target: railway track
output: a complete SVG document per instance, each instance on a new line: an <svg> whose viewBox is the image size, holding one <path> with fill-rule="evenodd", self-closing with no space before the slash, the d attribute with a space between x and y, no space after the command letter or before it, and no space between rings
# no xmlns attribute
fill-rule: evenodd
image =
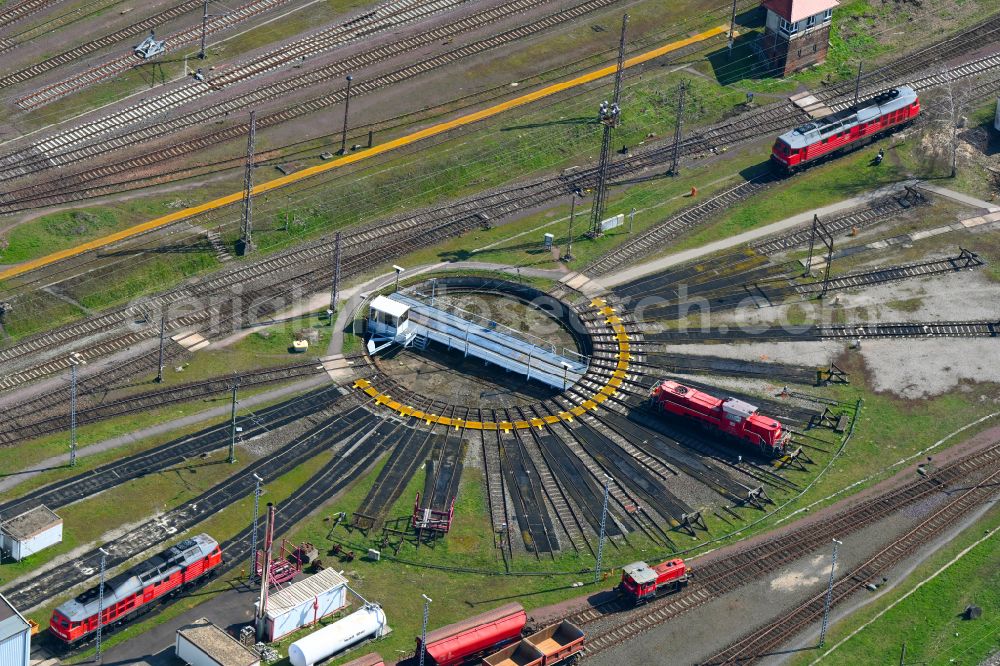
<svg viewBox="0 0 1000 666"><path fill-rule="evenodd" d="M92 17L116 5L121 3L125 0L92 0L86 4L75 7L68 11L54 16L23 30L12 34L8 33L0 39L0 53L4 53L45 34L72 24Z"/></svg>
<svg viewBox="0 0 1000 666"><path fill-rule="evenodd" d="M942 467L927 475L881 495L861 501L843 511L812 521L699 567L695 561L692 582L686 590L645 605L639 610L625 610L622 601L616 599L581 612L569 618L573 623L586 624L601 620L605 625L598 631L591 630L584 656L593 656L623 643L689 610L737 589L762 576L828 545L831 539L858 531L947 488L949 484L966 483L970 474L994 475L1000 472L1000 445L995 445ZM771 625L780 629L782 624Z"/></svg>
<svg viewBox="0 0 1000 666"><path fill-rule="evenodd" d="M838 216L823 220L823 224L831 234L837 235L863 229L881 222L916 206L926 206L929 202L920 190L907 186L903 191L880 198L857 210ZM808 244L812 233L810 226L801 230L759 240L749 245L756 251L765 255L771 255L790 250Z"/></svg>
<svg viewBox="0 0 1000 666"><path fill-rule="evenodd" d="M271 84L230 101L162 123L98 144L84 147L55 156L45 155L14 166L0 179L20 177L33 172L88 160L136 143L189 127L243 108L287 95L296 90L329 80L341 81L344 74L352 70L351 63L363 66L430 43L439 42L442 35L448 38L510 16L517 16L531 7L543 5L546 0L515 0L481 15L481 22L466 18L416 38L379 48L314 73ZM120 189L121 183L89 184L123 173L133 176L137 170L149 169L158 164L226 141L247 136L248 123L239 123L151 152L45 183L8 191L1 200L0 211L10 212L77 199L83 194L89 198ZM352 84L352 97L369 94L481 53L507 45L613 4L617 0L588 0L581 4L445 53L424 59L386 74ZM258 130L266 129L341 103L346 99L346 87L260 116L256 120Z"/></svg>
<svg viewBox="0 0 1000 666"><path fill-rule="evenodd" d="M231 422L226 422L211 426L145 451L106 464L61 481L24 493L16 499L0 504L0 515L15 515L42 504L52 509L58 508L105 491L136 479L197 460L205 454L228 447L231 436ZM237 426L243 428L242 439L248 440L261 436L302 419L313 419L324 410L352 404L335 386L327 386L237 418Z"/></svg>
<svg viewBox="0 0 1000 666"><path fill-rule="evenodd" d="M410 225L415 226L423 221L432 228L426 238L441 238L473 227L491 218L479 204L485 203L491 206L491 212L500 218L512 211L551 199L554 195L564 193L567 184L565 179L545 179L511 190L497 190L486 195L448 207L427 212L411 218ZM380 238L389 237L395 226L391 224L387 229L377 229L373 226L360 231L356 237L360 243L370 238L374 247ZM657 153L651 150L642 160L624 160L617 163L615 168L624 173L629 169L642 169L650 161L655 161ZM316 255L323 244L311 245L304 253ZM283 256L294 261L308 258L293 252ZM16 379L18 383L32 379L22 375ZM266 271L262 267L253 270L258 276ZM587 174L582 174L577 182L584 182ZM394 243L394 247L402 247L404 243ZM391 247L387 253L392 256ZM38 373L34 376L40 376L45 373Z"/></svg>
<svg viewBox="0 0 1000 666"><path fill-rule="evenodd" d="M243 388L262 385L322 373L322 365L315 363L307 363L244 373L240 375L217 378L149 392L109 402L101 402L90 407L85 407L77 410L77 425L83 425L111 418L150 410L176 403L225 394L233 386L234 380ZM64 431L70 426L67 412L56 414L38 412L36 402L35 407L30 413L14 417L9 412L0 417L0 446L11 445L51 433Z"/></svg>
<svg viewBox="0 0 1000 666"><path fill-rule="evenodd" d="M841 603L873 581L877 581L899 563L941 534L952 528L965 515L1000 492L995 481L1000 478L1000 470L995 470L970 487L951 491L957 494L942 507L905 534L847 573L833 584L831 606ZM740 639L704 662L709 664L752 663L771 654L790 639L803 633L823 616L826 598L825 592L813 597L784 616L780 622L771 623Z"/></svg>
<svg viewBox="0 0 1000 666"><path fill-rule="evenodd" d="M735 205L748 200L765 190L779 179L775 176L767 175L757 179L746 181L687 209L642 233L591 264L583 272L589 275L604 275L628 265L632 260L645 256L658 250L668 241L677 237L703 223L708 218Z"/></svg>
<svg viewBox="0 0 1000 666"><path fill-rule="evenodd" d="M70 63L100 50L117 44L126 39L147 34L150 30L201 8L203 3L198 0L189 0L109 34L83 44L0 78L0 89L22 83L62 65ZM135 64L136 58L130 54L131 64Z"/></svg>
<svg viewBox="0 0 1000 666"><path fill-rule="evenodd" d="M960 254L954 257L937 260L919 262L848 274L831 278L825 287L822 281L794 285L794 292L801 295L809 295L828 290L833 291L872 286L890 282L964 270L972 270L984 266L985 262L975 254L960 247ZM769 295L772 291L766 290Z"/></svg>
<svg viewBox="0 0 1000 666"><path fill-rule="evenodd" d="M107 154L100 146L91 145L79 152L68 152L70 148L105 134L123 130L236 83L265 73L290 62L300 64L303 56L313 57L328 50L408 24L461 4L464 0L437 0L427 3L393 0L350 20L291 43L282 49L265 53L253 59L223 71L203 85L193 82L112 113L97 120L62 131L24 149L0 157L0 164L10 165L20 175L37 172L47 164L64 166L84 158ZM199 110L168 122L151 124L109 141L105 146L112 150L160 137L188 126L209 122L238 110L245 109L304 87L336 78L340 84L344 74L381 61L393 53L401 53L450 34L446 27L395 43L273 84L263 86L232 99L218 101L208 108ZM494 7L487 12L503 13ZM470 17L465 25L476 23Z"/></svg>
<svg viewBox="0 0 1000 666"><path fill-rule="evenodd" d="M983 47L995 44L1000 36L1000 14L995 14L980 23L946 39L926 47L879 68L863 73L862 78L861 95L867 97L887 88L903 83L915 73L935 68L940 69L942 63L975 51ZM815 91L814 95L833 109L844 108L854 99L855 81L852 79Z"/></svg>
<svg viewBox="0 0 1000 666"><path fill-rule="evenodd" d="M6 6L0 13L0 28L10 25L46 8L51 5L55 4L62 0L23 0L22 2Z"/></svg>
<svg viewBox="0 0 1000 666"><path fill-rule="evenodd" d="M800 325L784 327L752 326L741 328L722 327L681 331L645 332L646 339L653 349L660 343L672 344L730 340L774 340L879 339L943 337L969 338L1000 337L1000 321L976 320L960 321L918 322L874 322L843 325Z"/></svg>
<svg viewBox="0 0 1000 666"><path fill-rule="evenodd" d="M19 108L26 111L34 110L76 91L132 69L138 60L130 51L128 54L108 61L17 99L16 103ZM212 34L232 27L284 4L290 0L250 0L232 11L209 18L205 26L205 34ZM202 25L197 25L162 37L168 50L182 45L198 41L202 33ZM56 57L36 73L32 73L30 68L18 74L28 78L73 60L105 45L102 37L101 45L80 54L69 51ZM189 12L201 5L195 0L188 1L171 9L179 16ZM141 23L155 25L160 22L150 23L151 19ZM7 85L18 82L12 79ZM35 68L42 67L40 62Z"/></svg>

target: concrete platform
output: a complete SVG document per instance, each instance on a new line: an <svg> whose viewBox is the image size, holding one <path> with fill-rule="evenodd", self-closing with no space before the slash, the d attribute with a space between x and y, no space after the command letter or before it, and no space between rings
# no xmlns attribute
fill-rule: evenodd
<svg viewBox="0 0 1000 666"><path fill-rule="evenodd" d="M789 99L792 103L803 110L812 118L820 118L832 114L833 110L815 97L812 93L805 91L791 96Z"/></svg>

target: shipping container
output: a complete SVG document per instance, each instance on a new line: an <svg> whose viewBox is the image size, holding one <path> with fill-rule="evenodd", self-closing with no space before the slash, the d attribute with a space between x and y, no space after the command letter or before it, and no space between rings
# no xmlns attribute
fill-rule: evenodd
<svg viewBox="0 0 1000 666"><path fill-rule="evenodd" d="M346 593L347 579L333 569L324 570L301 581L288 586L270 597L267 604L265 635L268 641L272 642L304 627L312 625L344 607L347 602Z"/></svg>

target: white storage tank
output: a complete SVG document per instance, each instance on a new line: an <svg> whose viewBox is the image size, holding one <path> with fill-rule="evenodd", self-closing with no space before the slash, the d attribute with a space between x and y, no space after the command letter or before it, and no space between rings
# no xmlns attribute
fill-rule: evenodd
<svg viewBox="0 0 1000 666"><path fill-rule="evenodd" d="M0 594L0 663L4 666L29 666L31 627L27 620Z"/></svg>
<svg viewBox="0 0 1000 666"><path fill-rule="evenodd" d="M312 666L364 640L381 637L389 631L385 614L377 604L366 604L363 608L332 624L292 643L289 649L289 660L293 666Z"/></svg>

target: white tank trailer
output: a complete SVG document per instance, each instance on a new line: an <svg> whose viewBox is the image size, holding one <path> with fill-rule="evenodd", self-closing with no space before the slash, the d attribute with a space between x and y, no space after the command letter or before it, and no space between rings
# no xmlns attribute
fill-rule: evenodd
<svg viewBox="0 0 1000 666"><path fill-rule="evenodd" d="M312 666L342 651L367 639L378 638L388 633L389 629L384 611L376 604L366 604L363 608L307 636L292 643L289 648L289 658L292 666Z"/></svg>

